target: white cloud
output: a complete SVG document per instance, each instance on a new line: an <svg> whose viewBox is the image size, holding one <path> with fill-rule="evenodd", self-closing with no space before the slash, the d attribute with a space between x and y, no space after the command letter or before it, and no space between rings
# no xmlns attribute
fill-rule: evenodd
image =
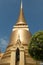
<svg viewBox="0 0 43 65"><path fill-rule="evenodd" d="M8 40L4 38L1 38L0 41L0 47L2 52L4 52L8 44Z"/></svg>

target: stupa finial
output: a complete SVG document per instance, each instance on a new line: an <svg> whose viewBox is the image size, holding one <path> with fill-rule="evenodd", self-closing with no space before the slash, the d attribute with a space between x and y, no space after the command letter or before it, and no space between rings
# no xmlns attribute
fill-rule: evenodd
<svg viewBox="0 0 43 65"><path fill-rule="evenodd" d="M23 8L22 1L22 0L21 1L21 10Z"/></svg>
<svg viewBox="0 0 43 65"><path fill-rule="evenodd" d="M20 25L21 26L22 25L23 27L23 24L27 26L24 15L23 8L23 2L24 1L20 0L20 11L18 19L16 24L17 26ZM14 25L14 27L15 27L15 26Z"/></svg>

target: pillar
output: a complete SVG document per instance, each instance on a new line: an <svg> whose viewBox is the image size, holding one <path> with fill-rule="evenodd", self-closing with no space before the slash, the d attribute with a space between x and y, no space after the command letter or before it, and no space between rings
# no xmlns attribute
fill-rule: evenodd
<svg viewBox="0 0 43 65"><path fill-rule="evenodd" d="M20 64L18 65L24 65L25 62L24 59L25 61L24 56L24 49L20 49Z"/></svg>
<svg viewBox="0 0 43 65"><path fill-rule="evenodd" d="M16 59L15 58L16 50L15 49L11 49L11 64L9 65L15 65Z"/></svg>

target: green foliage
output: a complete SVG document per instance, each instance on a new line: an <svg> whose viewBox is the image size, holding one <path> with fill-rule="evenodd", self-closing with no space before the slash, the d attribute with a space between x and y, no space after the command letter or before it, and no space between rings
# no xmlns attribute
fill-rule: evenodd
<svg viewBox="0 0 43 65"><path fill-rule="evenodd" d="M36 60L38 60L43 61L43 31L39 32L37 32L37 33L33 35L30 41L29 49L28 50L31 56L32 57Z"/></svg>

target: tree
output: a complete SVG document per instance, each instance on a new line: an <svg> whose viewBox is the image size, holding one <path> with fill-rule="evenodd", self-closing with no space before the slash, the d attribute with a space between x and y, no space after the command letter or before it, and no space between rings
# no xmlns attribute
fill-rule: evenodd
<svg viewBox="0 0 43 65"><path fill-rule="evenodd" d="M39 61L43 61L43 31L41 31L36 33L32 36L32 37L30 41L30 42L29 46L28 51L32 58L34 58L34 59Z"/></svg>

